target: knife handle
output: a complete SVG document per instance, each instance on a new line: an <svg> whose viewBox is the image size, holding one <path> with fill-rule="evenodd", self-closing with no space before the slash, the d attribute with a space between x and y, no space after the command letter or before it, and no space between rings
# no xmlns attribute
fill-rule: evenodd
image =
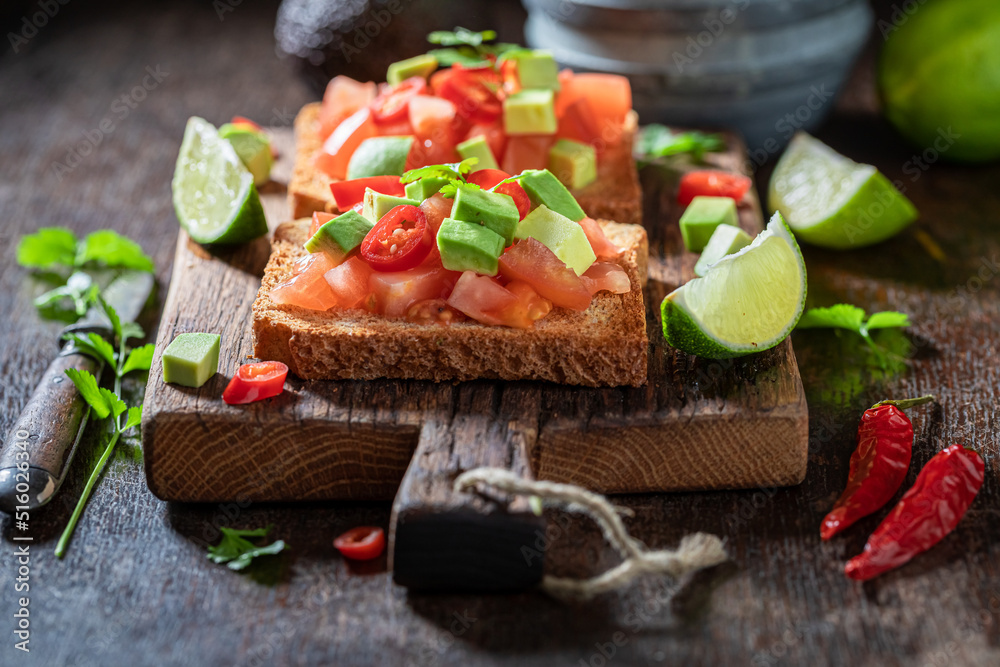
<svg viewBox="0 0 1000 667"><path fill-rule="evenodd" d="M34 509L43 505L50 500L60 485L87 423L90 409L65 371L71 368L98 374L102 364L88 356L75 352L69 343L49 366L24 409L11 430L0 454L0 510L10 513Z"/></svg>

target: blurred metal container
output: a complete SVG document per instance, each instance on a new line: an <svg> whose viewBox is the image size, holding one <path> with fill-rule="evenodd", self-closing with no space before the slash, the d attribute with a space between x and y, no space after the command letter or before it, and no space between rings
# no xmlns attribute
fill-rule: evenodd
<svg viewBox="0 0 1000 667"><path fill-rule="evenodd" d="M743 133L752 152L770 154L779 151L797 129L813 129L833 106L834 98L866 40L874 18L866 0L522 0L529 13L524 33L529 46L550 49L561 64L579 71L614 72L630 77L634 104L642 122L661 122L678 125L732 127Z"/></svg>

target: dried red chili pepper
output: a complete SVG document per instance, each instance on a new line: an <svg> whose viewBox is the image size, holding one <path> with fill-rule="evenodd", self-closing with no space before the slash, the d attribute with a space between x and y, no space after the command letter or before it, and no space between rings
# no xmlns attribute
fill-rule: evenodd
<svg viewBox="0 0 1000 667"><path fill-rule="evenodd" d="M849 578L864 581L897 567L936 544L955 528L975 498L984 480L985 464L977 452L955 444L936 454L922 469L915 482L867 541L863 552L847 563L845 573Z"/></svg>
<svg viewBox="0 0 1000 667"><path fill-rule="evenodd" d="M900 400L887 400L876 404L863 414L857 436L857 447L851 457L847 487L821 525L821 536L825 541L858 520L882 508L899 489L906 476L911 460L913 437L912 423L901 410L935 400L932 394L923 397Z"/></svg>

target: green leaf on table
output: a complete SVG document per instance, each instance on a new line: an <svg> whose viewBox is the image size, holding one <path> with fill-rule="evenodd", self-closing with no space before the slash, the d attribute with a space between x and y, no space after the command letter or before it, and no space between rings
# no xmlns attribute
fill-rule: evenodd
<svg viewBox="0 0 1000 667"><path fill-rule="evenodd" d="M635 144L635 153L640 157L647 160L659 157L667 157L680 154L689 154L697 161L701 161L706 152L717 152L725 149L725 142L720 134L709 134L697 131L676 131L666 126L659 124L651 124L641 129Z"/></svg>
<svg viewBox="0 0 1000 667"><path fill-rule="evenodd" d="M802 329L817 328L841 328L859 332L864 322L866 313L862 308L848 304L837 304L829 307L810 308L805 311L799 321L796 328Z"/></svg>
<svg viewBox="0 0 1000 667"><path fill-rule="evenodd" d="M898 312L890 311L876 312L870 316L865 324L865 328L869 330L878 329L902 327L907 327L912 325L907 314Z"/></svg>
<svg viewBox="0 0 1000 667"><path fill-rule="evenodd" d="M142 416L142 405L128 408L128 412L126 422L122 429L124 431L140 424Z"/></svg>
<svg viewBox="0 0 1000 667"><path fill-rule="evenodd" d="M121 322L122 330L122 334L123 340L134 339L140 339L145 337L145 333L141 326L135 322Z"/></svg>
<svg viewBox="0 0 1000 667"><path fill-rule="evenodd" d="M91 332L85 337L78 334L70 333L64 335L62 339L73 342L79 351L107 364L112 367L116 367L115 352L113 346L106 340L96 333Z"/></svg>
<svg viewBox="0 0 1000 667"><path fill-rule="evenodd" d="M128 409L126 403L122 400L113 392L105 388L101 387L99 390L107 405L110 409L115 419Z"/></svg>
<svg viewBox="0 0 1000 667"><path fill-rule="evenodd" d="M282 540L278 540L266 546L257 546L245 538L265 538L273 526L269 526L259 529L244 530L219 527L222 534L222 540L219 545L209 547L207 557L214 562L220 564L225 563L231 570L241 570L248 566L254 558L265 555L275 555L288 548Z"/></svg>
<svg viewBox="0 0 1000 667"><path fill-rule="evenodd" d="M30 268L47 268L59 265L66 266L73 266L75 262L77 243L77 237L71 230L61 227L40 228L37 232L23 236L18 244L17 253L17 260L20 265Z"/></svg>
<svg viewBox="0 0 1000 667"><path fill-rule="evenodd" d="M149 370L151 366L155 345L151 343L131 350L122 369L122 375L139 370Z"/></svg>
<svg viewBox="0 0 1000 667"><path fill-rule="evenodd" d="M71 379L84 399L101 419L106 418L111 412L112 407L107 401L98 384L94 375L87 371L70 368L65 371L66 375Z"/></svg>
<svg viewBox="0 0 1000 667"><path fill-rule="evenodd" d="M112 268L119 268L132 269L151 272L154 267L152 260L136 242L109 229L95 231L88 235L78 250L76 260L77 265L93 262Z"/></svg>

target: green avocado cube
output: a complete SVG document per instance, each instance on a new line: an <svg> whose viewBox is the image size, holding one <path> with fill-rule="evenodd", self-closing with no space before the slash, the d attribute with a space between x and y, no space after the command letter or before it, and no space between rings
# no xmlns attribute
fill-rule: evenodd
<svg viewBox="0 0 1000 667"><path fill-rule="evenodd" d="M561 88L558 78L558 66L551 52L542 50L517 51L512 57L516 61L518 78L521 87L527 89L549 89L557 91Z"/></svg>
<svg viewBox="0 0 1000 667"><path fill-rule="evenodd" d="M548 248L561 260L581 276L596 260L596 256L582 226L578 223L542 205L541 205L532 211L518 224L515 234L515 239L535 238Z"/></svg>
<svg viewBox="0 0 1000 667"><path fill-rule="evenodd" d="M305 242L304 247L309 253L324 252L336 263L342 262L346 255L359 245L373 226L372 221L352 209L321 226L310 239Z"/></svg>
<svg viewBox="0 0 1000 667"><path fill-rule="evenodd" d="M504 238L486 227L452 218L444 218L437 236L437 245L441 255L442 266L446 269L456 271L471 270L483 275L494 276L498 271L498 260L505 247Z"/></svg>
<svg viewBox="0 0 1000 667"><path fill-rule="evenodd" d="M366 188L361 215L368 220L374 225L387 213L396 206L405 205L419 206L421 202L415 199L400 197L377 192L370 188Z"/></svg>
<svg viewBox="0 0 1000 667"><path fill-rule="evenodd" d="M448 179L439 177L424 177L405 185L405 197L412 200L422 201L432 196L440 190L444 185L448 183Z"/></svg>
<svg viewBox="0 0 1000 667"><path fill-rule="evenodd" d="M456 149L460 156L464 159L475 157L479 160L474 168L475 170L486 169L499 169L499 166L493 153L484 135L478 135L457 145Z"/></svg>
<svg viewBox="0 0 1000 667"><path fill-rule="evenodd" d="M466 186L458 188L451 211L450 217L464 222L481 225L501 236L508 246L511 242L520 216L516 205L509 195Z"/></svg>
<svg viewBox="0 0 1000 667"><path fill-rule="evenodd" d="M732 198L726 197L696 196L683 213L679 222L684 245L689 251L696 252L702 251L718 226L724 224L738 226L736 203Z"/></svg>
<svg viewBox="0 0 1000 667"><path fill-rule="evenodd" d="M361 142L355 150L348 164L347 176L348 180L372 176L387 175L402 175L405 169L406 160L413 142L413 136L379 136L367 139Z"/></svg>
<svg viewBox="0 0 1000 667"><path fill-rule="evenodd" d="M554 107L554 94L553 90L531 89L525 89L508 96L503 103L503 115L505 132L509 135L547 135L554 134L557 129L557 120Z"/></svg>
<svg viewBox="0 0 1000 667"><path fill-rule="evenodd" d="M574 197L552 172L545 170L525 170L519 182L529 196L533 207L542 205L574 221L578 222L587 216Z"/></svg>
<svg viewBox="0 0 1000 667"><path fill-rule="evenodd" d="M426 78L438 68L438 60L432 55L428 54L424 54L392 63L388 68L386 79L390 85L397 85L408 78L415 77L421 77Z"/></svg>
<svg viewBox="0 0 1000 667"><path fill-rule="evenodd" d="M568 189L580 189L596 181L597 176L596 153L594 147L583 143L567 139L559 139L549 151L548 168Z"/></svg>
<svg viewBox="0 0 1000 667"><path fill-rule="evenodd" d="M695 266L694 271L697 276L703 276L708 271L709 267L727 255L737 252L752 242L752 237L740 228L727 224L722 224L717 227L710 238Z"/></svg>
<svg viewBox="0 0 1000 667"><path fill-rule="evenodd" d="M194 388L200 387L217 373L221 338L219 334L203 333L183 333L176 336L163 352L162 359L163 380L166 382Z"/></svg>

